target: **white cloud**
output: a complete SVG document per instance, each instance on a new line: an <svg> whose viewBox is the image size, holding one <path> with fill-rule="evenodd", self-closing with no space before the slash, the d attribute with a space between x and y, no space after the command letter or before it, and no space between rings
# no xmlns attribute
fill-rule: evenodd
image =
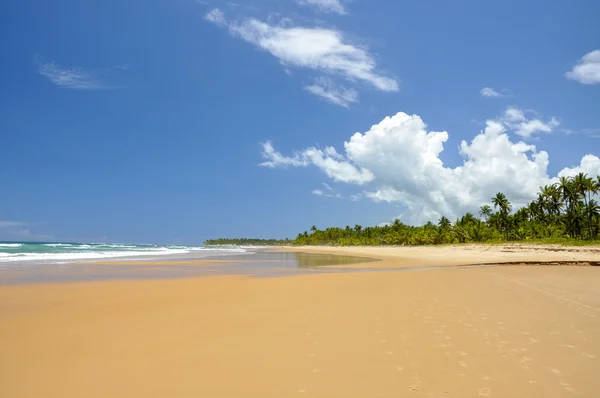
<svg viewBox="0 0 600 398"><path fill-rule="evenodd" d="M262 166L271 168L292 166L295 167L307 167L310 163L307 159L300 154L296 154L292 157L286 157L275 151L271 143L268 141L262 144L263 150L263 157L269 160L260 164Z"/></svg>
<svg viewBox="0 0 600 398"><path fill-rule="evenodd" d="M346 10L339 0L296 0L299 4L315 6L320 10L324 12L332 12L340 14L346 14Z"/></svg>
<svg viewBox="0 0 600 398"><path fill-rule="evenodd" d="M560 125L560 122L553 116L548 122L544 122L538 119L528 119L524 112L517 108L509 107L503 116L499 121L516 134L521 136L526 139L531 137L537 133L551 133L554 129Z"/></svg>
<svg viewBox="0 0 600 398"><path fill-rule="evenodd" d="M343 155L338 154L334 147L327 147L323 150L312 147L300 152L295 153L292 157L287 157L274 150L273 145L269 142L262 144L263 148L263 157L267 160L259 165L272 168L283 166L306 167L310 165L314 165L323 171L329 177L336 181L356 184L361 185L373 180L374 176L371 172L360 167L356 167L343 159Z"/></svg>
<svg viewBox="0 0 600 398"><path fill-rule="evenodd" d="M219 9L214 9L207 14L206 18L221 26L226 25L231 34L244 40L269 53L275 57L287 68L294 67L305 68L340 76L352 82L362 81L381 91L392 92L398 90L398 82L393 78L378 72L375 60L364 47L351 44L344 36L342 32L333 29L317 28L292 27L285 25L276 26L251 18L227 22Z"/></svg>
<svg viewBox="0 0 600 398"><path fill-rule="evenodd" d="M87 90L109 89L116 88L105 80L107 76L116 71L129 69L129 65L118 65L108 68L102 69L88 70L78 67L64 67L54 62L45 61L42 56L36 55L34 58L38 73L45 77L54 84L60 87L72 89Z"/></svg>
<svg viewBox="0 0 600 398"><path fill-rule="evenodd" d="M342 194L335 192L335 191L330 185L326 183L322 183L324 189L316 189L312 191L312 194L319 196L322 196L330 198L342 198Z"/></svg>
<svg viewBox="0 0 600 398"><path fill-rule="evenodd" d="M207 13L205 16L205 19L219 26L224 26L228 23L227 22L223 13L220 9L216 8Z"/></svg>
<svg viewBox="0 0 600 398"><path fill-rule="evenodd" d="M588 154L582 157L579 165L571 168L564 168L558 173L558 177L571 177L581 172L589 174L591 176L595 176L600 175L600 159L596 156Z"/></svg>
<svg viewBox="0 0 600 398"><path fill-rule="evenodd" d="M27 225L27 223L15 221L0 221L0 228L7 227L23 226Z"/></svg>
<svg viewBox="0 0 600 398"><path fill-rule="evenodd" d="M600 50L594 50L582 57L578 64L574 66L572 70L566 73L566 77L584 84L596 84L600 83Z"/></svg>
<svg viewBox="0 0 600 398"><path fill-rule="evenodd" d="M337 86L331 79L325 78L316 78L314 84L303 87L311 93L323 98L331 103L342 106L347 108L349 105L358 101L358 93L352 88L345 88L341 86Z"/></svg>
<svg viewBox="0 0 600 398"><path fill-rule="evenodd" d="M490 198L498 192L505 193L516 210L536 197L539 187L557 181L548 175L549 154L523 142L512 142L508 134L509 125L497 120L488 120L485 128L469 142L462 140L458 152L463 158L462 164L454 168L445 166L440 156L449 137L447 132L428 131L424 122L418 115L409 115L401 112L391 117L387 117L364 134L357 133L344 143L345 153L340 155L332 146L325 151L311 148L296 153L291 157L282 156L267 142L263 155L267 160L264 165L274 167L293 164L304 167L315 165L336 181L358 184L369 184L361 194L371 200L404 204L408 209L409 223L419 223L438 219L443 215L452 219L469 211L476 214L481 205L490 203ZM595 176L600 170L600 158L591 154L584 157L579 166L562 170L560 175L583 171ZM521 128L519 112L511 111L502 118L515 121L517 128Z"/></svg>
<svg viewBox="0 0 600 398"><path fill-rule="evenodd" d="M501 97L504 95L499 92L493 89L494 88L485 87L480 90L480 94L485 97Z"/></svg>

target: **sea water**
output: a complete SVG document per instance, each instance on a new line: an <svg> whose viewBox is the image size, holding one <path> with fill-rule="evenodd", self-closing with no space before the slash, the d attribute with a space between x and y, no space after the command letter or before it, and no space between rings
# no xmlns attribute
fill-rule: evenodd
<svg viewBox="0 0 600 398"><path fill-rule="evenodd" d="M211 247L188 245L127 244L111 243L86 243L64 242L0 242L0 267L19 265L27 263L64 263L82 261L95 261L110 258L134 259L139 258L165 258L171 256L184 256L188 254L194 258L221 255L228 255L248 253L250 249L243 247Z"/></svg>

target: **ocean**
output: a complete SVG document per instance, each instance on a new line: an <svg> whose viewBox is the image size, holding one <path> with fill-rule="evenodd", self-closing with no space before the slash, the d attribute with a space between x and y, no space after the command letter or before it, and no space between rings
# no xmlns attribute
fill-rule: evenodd
<svg viewBox="0 0 600 398"><path fill-rule="evenodd" d="M141 257L153 258L161 256L178 255L183 256L190 253L194 258L218 255L229 255L247 253L249 248L239 247L213 247L178 245L132 244L104 243L35 242L0 242L0 267L23 264L23 262L66 263L75 261L88 260L93 261L108 258L129 258L133 259Z"/></svg>

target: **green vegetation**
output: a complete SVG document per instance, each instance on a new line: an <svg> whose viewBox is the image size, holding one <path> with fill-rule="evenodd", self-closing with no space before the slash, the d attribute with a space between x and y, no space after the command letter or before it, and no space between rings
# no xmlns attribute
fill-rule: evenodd
<svg viewBox="0 0 600 398"><path fill-rule="evenodd" d="M425 245L479 242L494 243L502 243L507 241L555 244L600 244L600 205L592 196L600 193L600 176L592 179L582 172L573 177L562 177L558 183L541 187L537 199L513 213L511 203L502 192L491 198L491 205L483 205L479 211L479 219L469 212L453 223L446 217L441 217L437 225L430 222L422 226L408 226L396 219L393 224L380 227L347 226L343 228L332 227L321 230L314 226L308 231L299 234L292 243L296 245Z"/></svg>
<svg viewBox="0 0 600 398"><path fill-rule="evenodd" d="M269 239L262 239L240 238L218 238L220 239L206 240L203 245L237 245L260 246L276 246L287 245L292 244L290 240L286 238L285 240Z"/></svg>

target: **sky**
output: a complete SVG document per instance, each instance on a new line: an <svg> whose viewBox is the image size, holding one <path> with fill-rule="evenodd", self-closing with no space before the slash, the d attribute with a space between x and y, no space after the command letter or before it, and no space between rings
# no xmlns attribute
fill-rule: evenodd
<svg viewBox="0 0 600 398"><path fill-rule="evenodd" d="M577 172L600 175L600 2L593 0L478 1L251 0L235 2L215 0L83 1L6 0L0 3L0 240L32 240L196 244L213 237L291 238L313 226L377 225L399 218L408 225L475 212L497 192L504 192L516 209L535 197L539 187Z"/></svg>

